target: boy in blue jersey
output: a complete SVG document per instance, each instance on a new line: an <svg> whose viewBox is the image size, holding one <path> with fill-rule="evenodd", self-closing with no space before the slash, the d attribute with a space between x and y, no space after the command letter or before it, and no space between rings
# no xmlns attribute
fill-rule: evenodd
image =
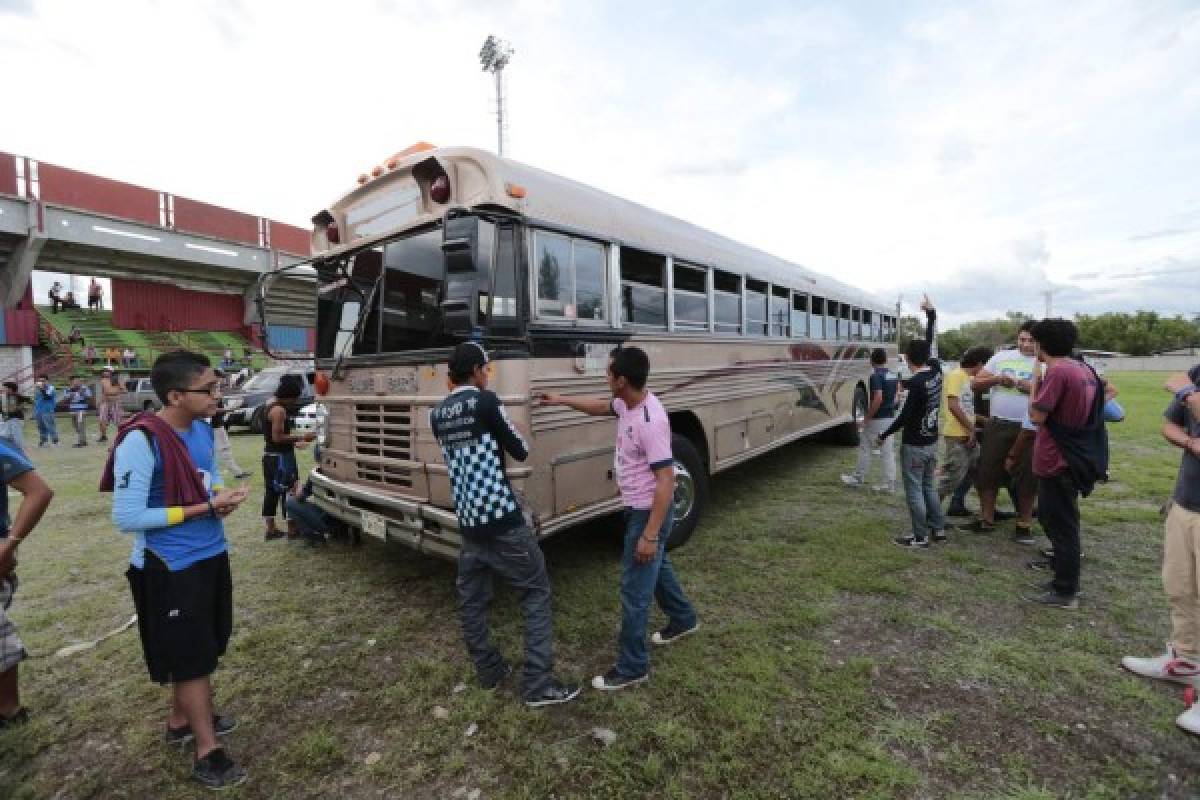
<svg viewBox="0 0 1200 800"><path fill-rule="evenodd" d="M134 542L127 575L138 616L138 626L148 671L155 682L172 685L173 700L164 735L168 743L183 744L194 739L197 754L191 777L209 788L222 789L243 782L247 774L219 747L216 737L234 729L236 722L213 713L210 677L226 647L232 626L232 584L222 519L236 509L248 495L248 488L224 489L215 463L213 430L205 420L215 414L221 387L206 356L181 350L160 356L152 367L151 382L164 408L138 414L121 427L100 488L114 490L112 518L119 530L133 534Z"/></svg>
<svg viewBox="0 0 1200 800"><path fill-rule="evenodd" d="M28 712L20 706L18 690L18 663L28 656L15 628L7 614L17 587L17 577L15 572L17 548L41 519L53 496L53 492L37 474L32 465L20 451L7 441L0 441L0 729L28 721ZM24 496L15 520L10 523L7 488L11 486Z"/></svg>

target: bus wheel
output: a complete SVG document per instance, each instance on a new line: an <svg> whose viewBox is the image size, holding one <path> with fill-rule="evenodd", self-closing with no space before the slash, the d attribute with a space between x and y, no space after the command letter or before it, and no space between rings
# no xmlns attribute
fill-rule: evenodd
<svg viewBox="0 0 1200 800"><path fill-rule="evenodd" d="M261 434L264 432L265 416L263 408L259 407L252 415L249 425L249 429L252 434Z"/></svg>
<svg viewBox="0 0 1200 800"><path fill-rule="evenodd" d="M154 402L151 400L145 400L143 404L143 411L154 411Z"/></svg>
<svg viewBox="0 0 1200 800"><path fill-rule="evenodd" d="M707 468L693 443L687 438L679 434L672 434L672 449L674 458L675 486L673 501L674 525L666 546L668 550L681 546L690 539L708 502L708 479Z"/></svg>
<svg viewBox="0 0 1200 800"><path fill-rule="evenodd" d="M865 417L867 409L867 396L863 387L858 386L855 390L852 408L852 421L838 427L836 437L837 443L847 446L857 446L861 440L858 426Z"/></svg>

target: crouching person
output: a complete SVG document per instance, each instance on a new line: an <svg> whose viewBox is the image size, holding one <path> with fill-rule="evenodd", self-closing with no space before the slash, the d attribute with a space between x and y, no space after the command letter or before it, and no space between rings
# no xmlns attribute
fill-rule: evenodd
<svg viewBox="0 0 1200 800"><path fill-rule="evenodd" d="M224 490L215 462L213 430L205 420L215 414L220 386L206 356L181 350L163 355L152 365L151 382L163 407L158 413L146 411L131 418L119 431L101 482L101 491L114 491L112 518L118 529L134 536L127 576L137 614L143 652L151 680L172 687L172 706L166 722L165 739L170 744L196 743L192 779L215 790L243 783L247 773L230 758L216 740L235 728L235 720L214 713L210 678L226 648L232 627L232 581L222 520L244 502L248 489Z"/></svg>
<svg viewBox="0 0 1200 800"><path fill-rule="evenodd" d="M304 538L306 544L315 545L324 544L326 535L330 532L333 521L322 509L309 501L312 495L312 484L310 479L287 496L285 508L288 522L294 522L298 531Z"/></svg>

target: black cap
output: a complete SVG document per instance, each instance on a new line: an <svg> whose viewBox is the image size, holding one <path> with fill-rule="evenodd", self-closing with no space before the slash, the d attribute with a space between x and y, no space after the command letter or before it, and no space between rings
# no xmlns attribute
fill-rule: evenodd
<svg viewBox="0 0 1200 800"><path fill-rule="evenodd" d="M448 361L448 366L451 376L465 377L471 375L475 368L488 364L488 359L485 349L478 343L471 340L457 344Z"/></svg>

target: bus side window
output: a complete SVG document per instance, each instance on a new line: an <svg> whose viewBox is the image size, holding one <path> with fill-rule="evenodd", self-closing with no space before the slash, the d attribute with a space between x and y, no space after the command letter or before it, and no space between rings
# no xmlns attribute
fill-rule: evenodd
<svg viewBox="0 0 1200 800"><path fill-rule="evenodd" d="M596 322L605 320L605 247L592 241L538 230L533 237L537 277L537 316L563 320Z"/></svg>
<svg viewBox="0 0 1200 800"><path fill-rule="evenodd" d="M774 286L772 290L770 303L771 335L785 337L789 336L790 327L789 291L786 287Z"/></svg>
<svg viewBox="0 0 1200 800"><path fill-rule="evenodd" d="M673 269L673 293L675 328L681 330L708 331L708 322L707 277L705 269L691 267L677 262Z"/></svg>
<svg viewBox="0 0 1200 800"><path fill-rule="evenodd" d="M634 325L639 326L666 327L665 257L622 246L620 260L621 282L621 321L624 326Z"/></svg>
<svg viewBox="0 0 1200 800"><path fill-rule="evenodd" d="M714 270L714 301L715 331L719 333L739 333L741 329L741 276L719 270Z"/></svg>
<svg viewBox="0 0 1200 800"><path fill-rule="evenodd" d="M793 337L805 337L809 335L808 303L808 295L796 291L792 296L791 333Z"/></svg>
<svg viewBox="0 0 1200 800"><path fill-rule="evenodd" d="M818 296L812 296L810 300L811 313L810 322L811 320L810 334L812 338L819 339L826 338L825 327L825 299Z"/></svg>
<svg viewBox="0 0 1200 800"><path fill-rule="evenodd" d="M861 309L861 327L860 338L870 341L873 341L875 338L873 330L872 313L869 309Z"/></svg>
<svg viewBox="0 0 1200 800"><path fill-rule="evenodd" d="M851 338L855 339L859 339L863 338L862 318L862 310L854 306L851 311L852 316L851 321Z"/></svg>
<svg viewBox="0 0 1200 800"><path fill-rule="evenodd" d="M767 284L762 281L747 279L746 284L746 298L747 334L759 336L767 335L768 331L769 308L768 303Z"/></svg>

